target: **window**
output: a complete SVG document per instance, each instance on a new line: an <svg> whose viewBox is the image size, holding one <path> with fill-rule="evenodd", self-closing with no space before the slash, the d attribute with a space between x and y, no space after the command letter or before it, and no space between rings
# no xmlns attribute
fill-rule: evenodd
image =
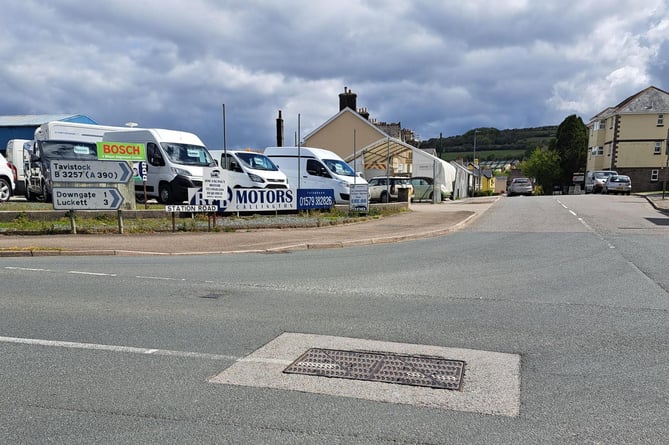
<svg viewBox="0 0 669 445"><path fill-rule="evenodd" d="M657 125L658 127L662 127L663 125L663 114L659 114L658 117L657 121Z"/></svg>
<svg viewBox="0 0 669 445"><path fill-rule="evenodd" d="M654 151L654 155L660 155L661 153L662 143L661 141L657 141L655 142Z"/></svg>
<svg viewBox="0 0 669 445"><path fill-rule="evenodd" d="M599 156L603 156L604 152L604 148L603 146L599 146L598 148L597 146L597 155Z"/></svg>
<svg viewBox="0 0 669 445"><path fill-rule="evenodd" d="M658 181L659 177L659 170L657 169L652 169L651 172L651 176L650 180L654 182Z"/></svg>

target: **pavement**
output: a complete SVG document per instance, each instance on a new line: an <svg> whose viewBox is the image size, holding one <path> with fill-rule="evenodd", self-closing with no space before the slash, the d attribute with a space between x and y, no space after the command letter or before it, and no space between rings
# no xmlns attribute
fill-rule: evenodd
<svg viewBox="0 0 669 445"><path fill-rule="evenodd" d="M112 234L14 235L0 236L0 257L33 256L100 255L187 255L241 253L275 253L314 249L339 248L372 244L389 243L439 236L460 229L478 217L501 197L486 197L436 203L410 203L407 211L367 221L309 228L238 229L234 231L190 232L165 232L149 234Z"/></svg>
<svg viewBox="0 0 669 445"><path fill-rule="evenodd" d="M15 235L0 236L0 257L35 256L101 255L190 255L244 253L276 253L315 249L339 248L364 245L387 243L440 236L460 229L476 219L504 196L463 199L438 203L413 203L408 205L408 211L367 221L310 228L239 229L235 231L201 232L175 232L147 234L107 234L33 235L29 236ZM661 195L644 196L653 207L669 215L669 196L663 200Z"/></svg>

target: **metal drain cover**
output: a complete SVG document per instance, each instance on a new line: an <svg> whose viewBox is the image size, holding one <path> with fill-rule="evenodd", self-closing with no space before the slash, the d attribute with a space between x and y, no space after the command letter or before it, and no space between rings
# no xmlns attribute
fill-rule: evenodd
<svg viewBox="0 0 669 445"><path fill-rule="evenodd" d="M458 390L464 373L465 361L445 359L438 357L414 355L404 355L382 352L350 351L329 349L311 348L285 369L283 373L299 374L390 383L445 389Z"/></svg>

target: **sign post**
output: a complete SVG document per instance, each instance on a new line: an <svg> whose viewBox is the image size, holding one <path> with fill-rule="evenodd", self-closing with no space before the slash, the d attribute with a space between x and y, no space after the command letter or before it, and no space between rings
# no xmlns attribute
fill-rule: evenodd
<svg viewBox="0 0 669 445"><path fill-rule="evenodd" d="M123 233L123 227L121 206L125 203L124 194L132 198L130 205L134 210L134 186L133 182L134 172L129 161L137 160L141 161L145 160L146 152L144 144L96 142L98 160L56 160L51 162L51 174L53 182L53 208L57 210L69 210L72 231L76 234L74 212L78 210L117 210L119 233Z"/></svg>
<svg viewBox="0 0 669 445"><path fill-rule="evenodd" d="M126 184L133 178L133 170L126 161L120 161L114 162L110 161L78 160L55 160L51 162L52 178L54 182L73 183L85 183L89 184L94 183L105 183Z"/></svg>
<svg viewBox="0 0 669 445"><path fill-rule="evenodd" d="M53 192L53 205L55 210L118 210L124 202L123 197L117 188L109 187L110 188L98 187L87 188L79 187L54 187Z"/></svg>

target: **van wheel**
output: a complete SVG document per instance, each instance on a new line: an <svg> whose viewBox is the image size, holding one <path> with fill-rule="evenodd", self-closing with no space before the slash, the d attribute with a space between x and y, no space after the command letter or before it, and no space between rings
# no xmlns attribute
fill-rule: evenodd
<svg viewBox="0 0 669 445"><path fill-rule="evenodd" d="M47 183L42 183L42 195L41 195L44 202L49 203L47 202L51 202L51 195L48 191L46 184Z"/></svg>
<svg viewBox="0 0 669 445"><path fill-rule="evenodd" d="M25 196L27 201L32 202L38 201L37 200L37 196L29 190L28 186L26 186Z"/></svg>
<svg viewBox="0 0 669 445"><path fill-rule="evenodd" d="M171 188L168 184L164 184L164 183L159 186L159 199L162 204L172 204L172 198L173 200Z"/></svg>
<svg viewBox="0 0 669 445"><path fill-rule="evenodd" d="M6 179L2 178L0 178L0 202L5 202L9 200L11 196L11 188L10 184Z"/></svg>
<svg viewBox="0 0 669 445"><path fill-rule="evenodd" d="M388 203L389 201L389 195L386 193L388 192L383 191L380 196L380 202L384 203Z"/></svg>

